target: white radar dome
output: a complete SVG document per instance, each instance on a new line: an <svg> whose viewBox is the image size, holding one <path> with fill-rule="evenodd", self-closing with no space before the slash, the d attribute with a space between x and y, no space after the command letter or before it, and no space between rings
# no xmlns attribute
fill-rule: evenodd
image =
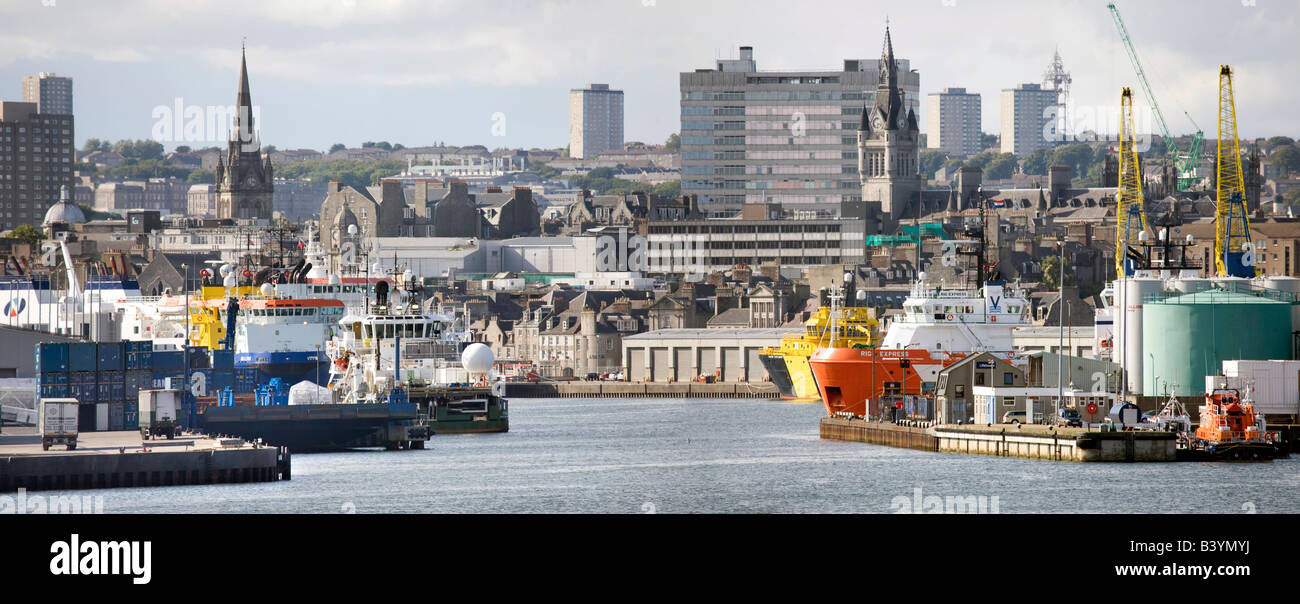
<svg viewBox="0 0 1300 604"><path fill-rule="evenodd" d="M232 274L227 274L224 278L223 282L223 286L227 288L233 288L237 286L237 281L236 277Z"/></svg>
<svg viewBox="0 0 1300 604"><path fill-rule="evenodd" d="M274 289L273 285L269 283L265 283L261 285L260 291L263 296L268 297L272 296Z"/></svg>
<svg viewBox="0 0 1300 604"><path fill-rule="evenodd" d="M490 348L484 344L480 343L473 343L464 350L461 355L461 359L462 367L471 374L486 374L492 369L494 362L494 356Z"/></svg>

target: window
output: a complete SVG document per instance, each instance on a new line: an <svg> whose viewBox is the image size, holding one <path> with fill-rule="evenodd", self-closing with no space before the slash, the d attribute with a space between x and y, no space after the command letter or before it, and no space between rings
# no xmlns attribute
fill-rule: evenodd
<svg viewBox="0 0 1300 604"><path fill-rule="evenodd" d="M1009 372L1004 372L1003 377L1003 381L1004 385L1014 385L1014 377L1013 373Z"/></svg>
<svg viewBox="0 0 1300 604"><path fill-rule="evenodd" d="M975 374L975 385L979 386L983 386L986 382L985 375L982 371Z"/></svg>

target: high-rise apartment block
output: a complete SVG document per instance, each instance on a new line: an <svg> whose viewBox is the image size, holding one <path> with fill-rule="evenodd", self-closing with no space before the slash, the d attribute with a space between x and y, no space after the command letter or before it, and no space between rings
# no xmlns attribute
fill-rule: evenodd
<svg viewBox="0 0 1300 604"><path fill-rule="evenodd" d="M680 73L681 116L682 192L698 195L701 210L722 215L735 212L745 203L779 204L787 210L809 210L816 213L837 213L843 201L862 201L858 170L857 131L864 106L874 105L877 88L887 70L878 59L844 60L842 70L814 71L758 71L752 47L741 47L738 59L718 60L713 68ZM919 75L904 58L897 61L898 90L905 114L919 109Z"/></svg>
<svg viewBox="0 0 1300 604"><path fill-rule="evenodd" d="M927 101L927 148L946 151L950 156L971 156L982 152L981 137L981 98L979 94L967 92L965 88L946 88L942 92L929 94Z"/></svg>
<svg viewBox="0 0 1300 604"><path fill-rule="evenodd" d="M1058 90L1045 89L1039 84L1026 83L1011 89L1003 89L1001 100L1001 152L1011 153L1023 158L1039 149L1056 145L1060 138L1060 94Z"/></svg>
<svg viewBox="0 0 1300 604"><path fill-rule="evenodd" d="M22 92L23 102L36 103L38 107L38 112L44 114L73 115L73 88L72 79L68 77L60 77L55 74L42 72L35 76L25 76L22 81Z"/></svg>
<svg viewBox="0 0 1300 604"><path fill-rule="evenodd" d="M570 90L570 157L578 159L593 158L604 150L622 150L624 143L624 96L622 90L611 90L607 84L590 84L587 88Z"/></svg>
<svg viewBox="0 0 1300 604"><path fill-rule="evenodd" d="M74 124L73 116L68 114L47 114L39 112L37 103L23 102L0 102L0 224L6 230L22 224L40 225L46 210L59 201L61 186L75 186L73 167L75 163Z"/></svg>

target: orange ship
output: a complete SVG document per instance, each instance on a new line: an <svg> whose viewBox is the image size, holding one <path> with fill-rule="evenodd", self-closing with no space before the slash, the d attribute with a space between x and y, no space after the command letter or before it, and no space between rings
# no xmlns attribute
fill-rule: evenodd
<svg viewBox="0 0 1300 604"><path fill-rule="evenodd" d="M811 356L810 363L822 400L829 416L843 413L864 417L880 417L883 404L891 404L908 395L924 395L924 383L935 383L935 377L941 369L964 358L965 354L960 353L944 354L938 357L923 349L820 348Z"/></svg>
<svg viewBox="0 0 1300 604"><path fill-rule="evenodd" d="M1205 404L1201 406L1199 424L1191 444L1193 449L1200 450L1214 458L1241 459L1268 459L1288 456L1281 444L1277 433L1268 433L1263 415L1257 413L1252 401L1248 398L1243 399L1240 390L1221 388L1206 394Z"/></svg>

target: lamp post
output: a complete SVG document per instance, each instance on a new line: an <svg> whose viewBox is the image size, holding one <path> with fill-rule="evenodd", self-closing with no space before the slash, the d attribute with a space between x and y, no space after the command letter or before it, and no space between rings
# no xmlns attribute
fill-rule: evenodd
<svg viewBox="0 0 1300 604"><path fill-rule="evenodd" d="M189 428L191 419L189 412L191 407L188 403L190 399L190 382L191 378L189 349L190 337L190 316L189 263L183 263L182 268L185 273L184 277L183 288L185 292L185 330L182 344L183 348L183 361L184 371L182 400L186 402L186 419L183 426Z"/></svg>
<svg viewBox="0 0 1300 604"><path fill-rule="evenodd" d="M1065 306L1064 291L1064 235L1059 242L1059 261L1060 267L1058 289L1058 317L1059 331L1058 354L1058 395L1054 403L1053 418L1059 415L1061 402L1063 401L1064 370L1063 365L1064 356L1066 352L1064 345Z"/></svg>

